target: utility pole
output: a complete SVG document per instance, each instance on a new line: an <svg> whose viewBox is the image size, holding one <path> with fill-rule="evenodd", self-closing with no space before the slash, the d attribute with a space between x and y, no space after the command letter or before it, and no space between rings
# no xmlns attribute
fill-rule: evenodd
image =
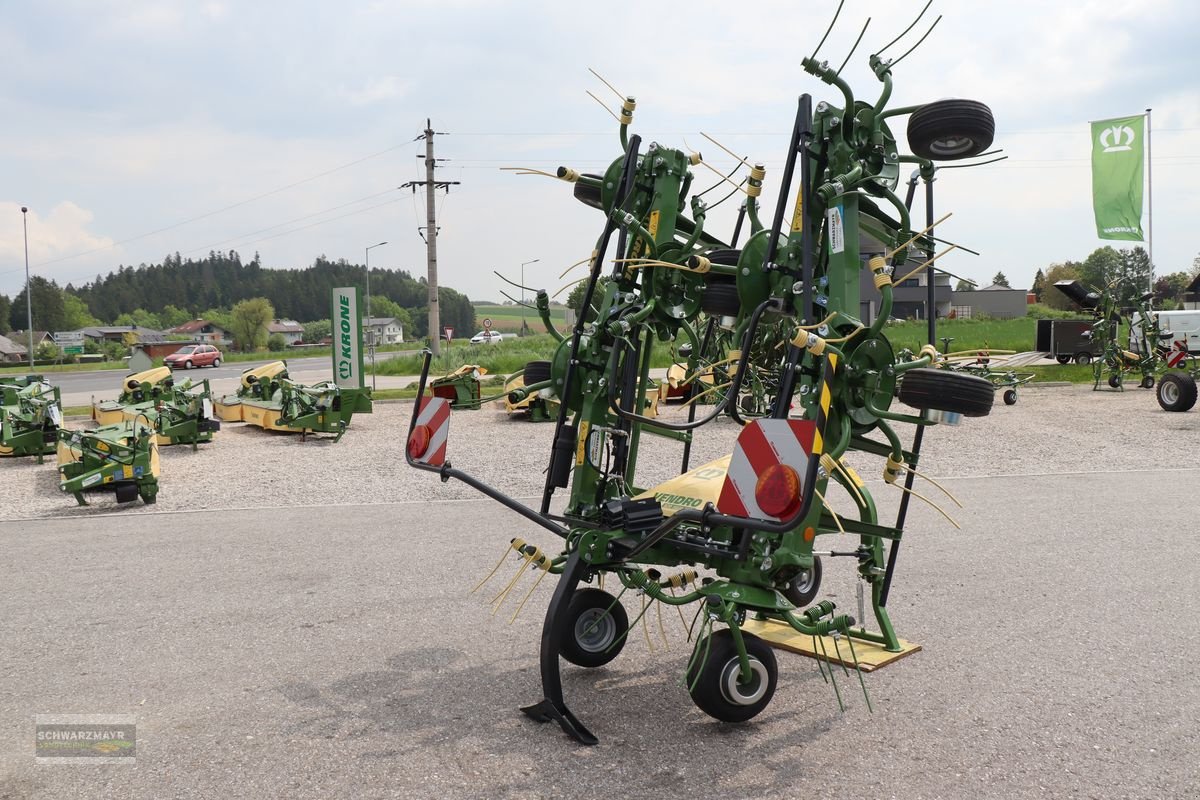
<svg viewBox="0 0 1200 800"><path fill-rule="evenodd" d="M426 171L426 180L405 182L400 188L412 187L414 195L418 185L426 188L427 224L423 237L427 245L428 319L428 328L431 352L436 356L440 354L440 318L438 294L436 245L437 235L435 193L437 189L445 189L448 193L450 185L458 185L460 181L440 181L435 179L436 162L448 159L434 159L433 136L446 134L432 130L431 121L427 118L427 126L423 133L415 139L424 139L426 147L425 161Z"/></svg>
<svg viewBox="0 0 1200 800"><path fill-rule="evenodd" d="M29 269L27 225L27 207L22 205L21 210L23 217L24 245L26 278L27 312L27 321L29 348L28 353L31 373L34 369L34 358L35 354L32 321L32 304L31 300L32 292Z"/></svg>

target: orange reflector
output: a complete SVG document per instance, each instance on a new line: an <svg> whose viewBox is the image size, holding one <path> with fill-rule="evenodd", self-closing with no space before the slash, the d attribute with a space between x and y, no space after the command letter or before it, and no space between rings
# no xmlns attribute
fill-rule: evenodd
<svg viewBox="0 0 1200 800"><path fill-rule="evenodd" d="M804 540L807 542L812 542L815 537L815 529L810 526L806 527L803 533Z"/></svg>
<svg viewBox="0 0 1200 800"><path fill-rule="evenodd" d="M418 459L424 455L428 449L433 434L427 425L417 425L410 434L407 444L408 455L414 459Z"/></svg>
<svg viewBox="0 0 1200 800"><path fill-rule="evenodd" d="M767 514L780 519L785 518L796 512L800 505L800 479L796 470L789 465L776 463L767 468L758 478L755 490L755 499L760 509Z"/></svg>

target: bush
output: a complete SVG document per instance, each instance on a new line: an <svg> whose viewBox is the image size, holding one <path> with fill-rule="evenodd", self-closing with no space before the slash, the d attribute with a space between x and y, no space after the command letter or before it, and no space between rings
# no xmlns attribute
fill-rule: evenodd
<svg viewBox="0 0 1200 800"><path fill-rule="evenodd" d="M278 352L286 350L287 346L287 342L283 335L278 333L272 333L267 340L267 347L270 352Z"/></svg>

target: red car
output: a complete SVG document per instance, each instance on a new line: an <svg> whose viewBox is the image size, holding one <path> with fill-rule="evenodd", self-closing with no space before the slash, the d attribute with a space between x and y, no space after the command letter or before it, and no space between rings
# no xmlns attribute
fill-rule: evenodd
<svg viewBox="0 0 1200 800"><path fill-rule="evenodd" d="M164 358L164 366L173 369L179 368L190 369L194 367L212 366L216 367L221 365L221 351L210 345L199 344L186 346Z"/></svg>

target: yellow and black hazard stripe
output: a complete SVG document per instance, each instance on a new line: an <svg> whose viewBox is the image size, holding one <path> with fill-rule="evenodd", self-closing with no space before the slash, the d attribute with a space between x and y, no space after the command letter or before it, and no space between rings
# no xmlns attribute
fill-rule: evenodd
<svg viewBox="0 0 1200 800"><path fill-rule="evenodd" d="M824 432L826 428L832 399L832 383L836 373L838 357L834 352L827 352L821 382L816 421L816 429L813 444L813 455L818 456L823 453L823 446Z"/></svg>

